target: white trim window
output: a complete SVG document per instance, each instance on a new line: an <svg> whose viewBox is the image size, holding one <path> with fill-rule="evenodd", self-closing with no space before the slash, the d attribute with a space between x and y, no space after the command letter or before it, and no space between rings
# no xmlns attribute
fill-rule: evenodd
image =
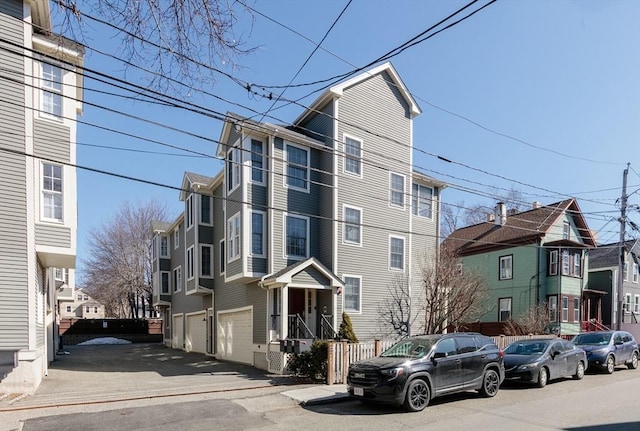
<svg viewBox="0 0 640 431"><path fill-rule="evenodd" d="M309 152L307 149L289 144L286 144L285 182L285 186L302 190L307 191L309 190Z"/></svg>
<svg viewBox="0 0 640 431"><path fill-rule="evenodd" d="M627 263L625 259L625 261L623 264L623 279L624 281L628 281L629 277L628 276L628 261Z"/></svg>
<svg viewBox="0 0 640 431"><path fill-rule="evenodd" d="M163 235L164 236L160 236L160 245L159 256L162 258L168 258L170 257L169 252L169 239L168 237Z"/></svg>
<svg viewBox="0 0 640 431"><path fill-rule="evenodd" d="M580 299L578 298L574 298L573 311L573 322L580 322Z"/></svg>
<svg viewBox="0 0 640 431"><path fill-rule="evenodd" d="M393 236L389 235L389 269L403 271L404 269L405 238L398 236Z"/></svg>
<svg viewBox="0 0 640 431"><path fill-rule="evenodd" d="M297 216L285 214L285 257L292 258L306 258L309 253L309 220L307 217Z"/></svg>
<svg viewBox="0 0 640 431"><path fill-rule="evenodd" d="M186 258L186 262L187 280L191 280L194 279L195 275L194 270L194 246L192 246L187 249Z"/></svg>
<svg viewBox="0 0 640 431"><path fill-rule="evenodd" d="M634 283L638 283L639 279L639 275L640 269L638 264L634 262L633 264L632 281Z"/></svg>
<svg viewBox="0 0 640 431"><path fill-rule="evenodd" d="M251 216L252 216L251 223L252 223L251 230L251 250L253 256L264 256L264 227L265 213L260 211L252 211Z"/></svg>
<svg viewBox="0 0 640 431"><path fill-rule="evenodd" d="M390 172L389 181L390 192L389 203L390 206L404 209L405 205L405 176L396 173Z"/></svg>
<svg viewBox="0 0 640 431"><path fill-rule="evenodd" d="M181 266L179 266L173 269L173 292L176 293L181 291L182 289L182 277Z"/></svg>
<svg viewBox="0 0 640 431"><path fill-rule="evenodd" d="M185 217L187 231L188 230L192 228L194 223L193 206L193 194L191 194L186 198L185 207Z"/></svg>
<svg viewBox="0 0 640 431"><path fill-rule="evenodd" d="M358 139L345 135L344 138L344 172L356 175L362 177L362 141Z"/></svg>
<svg viewBox="0 0 640 431"><path fill-rule="evenodd" d="M227 180L227 191L230 192L240 185L241 165L242 162L241 157L241 153L239 147L233 147L228 151L227 156L226 168Z"/></svg>
<svg viewBox="0 0 640 431"><path fill-rule="evenodd" d="M506 256L501 256L499 259L499 280L507 280L513 278L513 255L508 255Z"/></svg>
<svg viewBox="0 0 640 431"><path fill-rule="evenodd" d="M42 196L43 206L42 213L43 219L63 222L63 169L61 165L42 162Z"/></svg>
<svg viewBox="0 0 640 431"><path fill-rule="evenodd" d="M264 184L264 145L262 141L255 139L251 139L251 169L252 181L253 183Z"/></svg>
<svg viewBox="0 0 640 431"><path fill-rule="evenodd" d="M508 321L511 317L511 313L512 299L513 298L510 297L506 298L500 298L499 301L499 321L503 322Z"/></svg>
<svg viewBox="0 0 640 431"><path fill-rule="evenodd" d="M174 229L174 249L178 249L179 248L180 240L180 233L179 226Z"/></svg>
<svg viewBox="0 0 640 431"><path fill-rule="evenodd" d="M344 205L343 210L344 225L343 226L343 242L347 244L362 245L362 211L360 208Z"/></svg>
<svg viewBox="0 0 640 431"><path fill-rule="evenodd" d="M570 254L569 250L562 250L562 275L570 275L571 265L570 258Z"/></svg>
<svg viewBox="0 0 640 431"><path fill-rule="evenodd" d="M200 224L205 225L212 225L212 197L208 195L199 195L200 205Z"/></svg>
<svg viewBox="0 0 640 431"><path fill-rule="evenodd" d="M63 109L63 76L61 67L43 62L42 65L42 113L48 116L54 117L57 119L62 119Z"/></svg>
<svg viewBox="0 0 640 431"><path fill-rule="evenodd" d="M557 275L558 273L558 251L556 250L552 250L549 254L549 275Z"/></svg>
<svg viewBox="0 0 640 431"><path fill-rule="evenodd" d="M557 322L558 315L557 314L557 297L558 296L554 295L552 296L548 296L547 299L547 306L549 314L549 318L550 322Z"/></svg>
<svg viewBox="0 0 640 431"><path fill-rule="evenodd" d="M343 275L344 285L345 283L344 296L344 303L343 305L344 311L352 313L361 313L361 284L362 278L361 276L347 275Z"/></svg>
<svg viewBox="0 0 640 431"><path fill-rule="evenodd" d="M240 257L240 213L238 212L231 217L227 222L227 260L230 262L235 260Z"/></svg>
<svg viewBox="0 0 640 431"><path fill-rule="evenodd" d="M562 321L564 322L568 322L569 316L569 299L567 296L563 296L562 299Z"/></svg>
<svg viewBox="0 0 640 431"><path fill-rule="evenodd" d="M225 275L226 265L225 242L223 238L219 243L219 259L220 271L220 275Z"/></svg>
<svg viewBox="0 0 640 431"><path fill-rule="evenodd" d="M201 244L200 247L200 276L209 278L213 276L213 245Z"/></svg>
<svg viewBox="0 0 640 431"><path fill-rule="evenodd" d="M580 277L582 273L582 263L581 254L580 252L576 252L574 253L573 254L573 271L572 275L577 276L575 277Z"/></svg>
<svg viewBox="0 0 640 431"><path fill-rule="evenodd" d="M635 296L634 294L634 313L636 314L640 313L640 295L636 294Z"/></svg>
<svg viewBox="0 0 640 431"><path fill-rule="evenodd" d="M170 294L170 279L171 273L168 271L161 271L160 274L160 294L165 295L166 295Z"/></svg>
<svg viewBox="0 0 640 431"><path fill-rule="evenodd" d="M433 188L422 185L421 184L413 183L412 188L412 213L417 216L432 219L433 194Z"/></svg>
<svg viewBox="0 0 640 431"><path fill-rule="evenodd" d="M570 239L570 224L568 221L564 221L563 224L563 239L568 240Z"/></svg>
<svg viewBox="0 0 640 431"><path fill-rule="evenodd" d="M623 306L623 308L624 312L629 313L631 310L631 299L632 295L630 293L626 293L625 296L625 300Z"/></svg>

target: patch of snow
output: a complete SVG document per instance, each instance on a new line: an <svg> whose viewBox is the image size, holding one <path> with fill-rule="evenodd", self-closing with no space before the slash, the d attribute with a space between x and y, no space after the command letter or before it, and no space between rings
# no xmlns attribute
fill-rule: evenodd
<svg viewBox="0 0 640 431"><path fill-rule="evenodd" d="M99 338L88 340L77 345L112 345L127 344L131 344L131 341L126 340L112 337L103 337Z"/></svg>

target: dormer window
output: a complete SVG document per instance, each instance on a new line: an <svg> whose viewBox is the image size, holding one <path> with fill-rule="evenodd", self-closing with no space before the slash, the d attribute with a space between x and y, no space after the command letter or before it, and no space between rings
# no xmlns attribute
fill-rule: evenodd
<svg viewBox="0 0 640 431"><path fill-rule="evenodd" d="M58 66L46 63L42 63L42 113L58 118L62 118L62 69Z"/></svg>

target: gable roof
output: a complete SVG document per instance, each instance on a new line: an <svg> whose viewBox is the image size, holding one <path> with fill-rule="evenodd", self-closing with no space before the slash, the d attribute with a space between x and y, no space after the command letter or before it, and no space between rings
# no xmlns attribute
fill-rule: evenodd
<svg viewBox="0 0 640 431"><path fill-rule="evenodd" d="M571 214L584 243L569 240L553 241L543 245L565 245L573 247L595 247L596 245L594 237L588 227L575 199L568 199L553 204L508 216L504 225L497 224L493 222L485 222L456 230L444 241L443 246L450 247L462 255L471 255L488 251L535 243L546 235L549 230L560 217L567 212Z"/></svg>
<svg viewBox="0 0 640 431"><path fill-rule="evenodd" d="M184 173L182 185L180 193L180 200L182 201L186 199L188 190L198 191L199 188L212 189L217 182L222 180L222 170L214 177L210 177L190 172L186 172Z"/></svg>
<svg viewBox="0 0 640 431"><path fill-rule="evenodd" d="M310 115L318 111L327 103L332 99L341 97L345 89L353 86L371 77L382 73L387 72L396 87L407 103L412 119L422 112L420 108L395 69L389 61L378 66L363 72L347 80L333 86L323 92L293 123L295 126L299 124Z"/></svg>
<svg viewBox="0 0 640 431"><path fill-rule="evenodd" d="M596 269L614 267L618 267L619 253L619 242L615 243L600 245L589 253L589 270ZM633 254L637 263L640 258L640 240L635 239L631 240L625 241L623 245L626 251Z"/></svg>
<svg viewBox="0 0 640 431"><path fill-rule="evenodd" d="M286 267L281 270L265 276L261 279L260 284L267 286L277 284L285 284L290 283L295 275L303 271L309 267L312 267L317 270L328 279L331 287L341 288L345 287L343 281L327 268L319 261L314 257L313 257L296 262Z"/></svg>

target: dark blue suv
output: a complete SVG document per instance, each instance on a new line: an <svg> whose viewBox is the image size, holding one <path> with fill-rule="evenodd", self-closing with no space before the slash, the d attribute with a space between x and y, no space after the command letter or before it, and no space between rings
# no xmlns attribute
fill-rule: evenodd
<svg viewBox="0 0 640 431"><path fill-rule="evenodd" d="M363 401L377 402L402 405L409 411L422 411L433 397L469 390L476 390L486 397L492 397L496 395L504 378L503 352L495 345L492 339L477 333L453 333L411 337L401 340L378 357L353 363L349 367L347 382L347 388L350 395Z"/></svg>
<svg viewBox="0 0 640 431"><path fill-rule="evenodd" d="M589 367L593 366L603 370L610 374L613 373L615 366L626 364L629 369L634 369L638 368L639 349L638 344L634 338L630 333L623 331L598 331L582 333L577 335L572 340L575 345L586 351Z"/></svg>

